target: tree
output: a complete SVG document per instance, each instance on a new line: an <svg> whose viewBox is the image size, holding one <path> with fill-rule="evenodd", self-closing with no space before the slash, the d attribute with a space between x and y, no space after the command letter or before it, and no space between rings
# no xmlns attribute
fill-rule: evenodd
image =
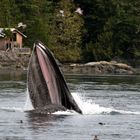
<svg viewBox="0 0 140 140"><path fill-rule="evenodd" d="M12 40L14 36L13 35L12 31L9 29L4 29L3 32L5 34L5 38L11 39Z"/></svg>
<svg viewBox="0 0 140 140"><path fill-rule="evenodd" d="M25 31L26 36L27 34L27 39L25 41L25 45L29 46L33 46L33 44L36 40L40 40L47 44L48 40L48 22L48 13L46 12L50 12L47 10L50 9L51 11L51 7L47 8L48 4L50 7L51 5L49 0L44 0L40 1L36 0L27 0L25 1L20 1L22 2L17 1L17 4L20 10L20 11L22 18L22 22L26 24L27 25L27 29Z"/></svg>
<svg viewBox="0 0 140 140"><path fill-rule="evenodd" d="M90 61L97 60L95 61L102 60L110 60L115 56L126 59L133 59L136 57L134 56L139 56L140 49L139 45L140 35L140 20L139 16L140 12L140 2L137 0L132 1L128 0L119 1L115 0L107 0L109 1L101 0L75 0L76 2L77 3L83 6L84 14L85 26L88 32L87 33L87 38L85 42L84 52L84 56L86 56L89 54L85 55L87 50L87 54L88 53L90 48L90 54L92 51L92 57L85 57L85 60Z"/></svg>
<svg viewBox="0 0 140 140"><path fill-rule="evenodd" d="M0 26L3 27L7 27L5 28L9 27L13 27L17 24L19 16L19 12L14 0L1 0L0 3L0 10L1 8L0 15L0 20L1 18L0 22Z"/></svg>
<svg viewBox="0 0 140 140"><path fill-rule="evenodd" d="M82 16L75 12L76 10L75 4L70 0L64 1L66 0L61 0L57 2L55 6L54 17L52 21L51 31L49 35L49 45L55 53L58 58L63 61L73 61L73 62L81 60L81 49L83 32L84 22L82 18Z"/></svg>
<svg viewBox="0 0 140 140"><path fill-rule="evenodd" d="M0 27L15 27L20 21L27 25L27 29L23 32L29 37L24 41L26 46L33 46L34 41L39 39L49 46L55 54L58 59L65 62L92 61L107 60L111 60L115 57L130 60L130 59L135 60L140 59L140 16L140 0L124 0L120 1L116 0L40 0L42 1L34 0L0 0L0 7L1 11L0 16ZM82 9L82 14L76 13L77 8Z"/></svg>

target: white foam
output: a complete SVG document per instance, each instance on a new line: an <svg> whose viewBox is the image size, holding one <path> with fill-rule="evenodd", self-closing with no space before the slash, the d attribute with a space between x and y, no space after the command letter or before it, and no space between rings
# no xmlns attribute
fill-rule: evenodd
<svg viewBox="0 0 140 140"><path fill-rule="evenodd" d="M100 114L104 112L109 113L113 110L110 108L101 107L97 104L93 103L93 101L91 100L84 100L76 93L72 93L73 96L76 102L82 111L84 115L85 113L86 115L95 114Z"/></svg>
<svg viewBox="0 0 140 140"><path fill-rule="evenodd" d="M52 113L55 115L78 115L78 113L72 110L67 110L65 111L59 111Z"/></svg>
<svg viewBox="0 0 140 140"><path fill-rule="evenodd" d="M99 105L94 103L93 100L85 100L84 98L80 97L78 93L72 93L73 96L76 102L80 108L82 110L83 114L87 115L94 114L111 114L109 113L114 112L124 114L140 114L140 112L125 111L123 110L117 110L113 108L110 108L102 107Z"/></svg>
<svg viewBox="0 0 140 140"><path fill-rule="evenodd" d="M0 107L1 110L4 110L12 112L18 112L16 111L20 112L24 112L23 108L17 107Z"/></svg>
<svg viewBox="0 0 140 140"><path fill-rule="evenodd" d="M31 99L30 99L28 90L27 88L26 94L27 98L26 96L26 101L24 106L23 109L25 111L33 110L34 109L32 103L31 104Z"/></svg>
<svg viewBox="0 0 140 140"><path fill-rule="evenodd" d="M140 112L134 112L130 111L118 110L113 110L116 112L123 114L129 114L140 115Z"/></svg>

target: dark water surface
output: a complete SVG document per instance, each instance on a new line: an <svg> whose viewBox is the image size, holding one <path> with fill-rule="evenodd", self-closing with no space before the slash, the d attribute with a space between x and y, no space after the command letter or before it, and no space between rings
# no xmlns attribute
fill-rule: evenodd
<svg viewBox="0 0 140 140"><path fill-rule="evenodd" d="M0 74L0 140L92 140L96 134L100 140L140 140L140 77L139 75L105 76L83 75L67 75L65 76L72 93L75 99L82 110L84 114L80 115L76 113L68 111L66 112L58 112L54 114L50 115L34 115L30 113L25 112L24 110L28 109L29 105L28 103L25 108L25 103L27 103L26 95L26 72L9 72L1 71Z"/></svg>

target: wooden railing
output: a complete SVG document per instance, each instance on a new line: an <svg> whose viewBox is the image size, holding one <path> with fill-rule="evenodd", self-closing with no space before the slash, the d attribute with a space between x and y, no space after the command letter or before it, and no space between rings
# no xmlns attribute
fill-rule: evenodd
<svg viewBox="0 0 140 140"><path fill-rule="evenodd" d="M19 54L25 54L30 55L31 53L31 49L29 48L13 48L13 52L14 51Z"/></svg>

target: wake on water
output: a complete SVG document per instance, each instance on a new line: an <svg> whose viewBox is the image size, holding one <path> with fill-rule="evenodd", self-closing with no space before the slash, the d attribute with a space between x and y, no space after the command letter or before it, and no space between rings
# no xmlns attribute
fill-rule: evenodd
<svg viewBox="0 0 140 140"><path fill-rule="evenodd" d="M81 97L80 97L78 92L74 93L72 93L73 96L80 109L82 110L83 114L83 115L87 115L102 114L129 114L140 115L140 112L125 111L123 110L117 110L113 108L110 108L102 107L99 105L94 103L93 100L86 100ZM32 110L34 109L31 102L28 92L27 90L27 96L26 101L24 107L19 108L15 107L2 107L0 108L1 110L12 111L18 111L22 112ZM65 111L58 111L52 114L59 115L77 115L79 114L74 111L69 110Z"/></svg>

